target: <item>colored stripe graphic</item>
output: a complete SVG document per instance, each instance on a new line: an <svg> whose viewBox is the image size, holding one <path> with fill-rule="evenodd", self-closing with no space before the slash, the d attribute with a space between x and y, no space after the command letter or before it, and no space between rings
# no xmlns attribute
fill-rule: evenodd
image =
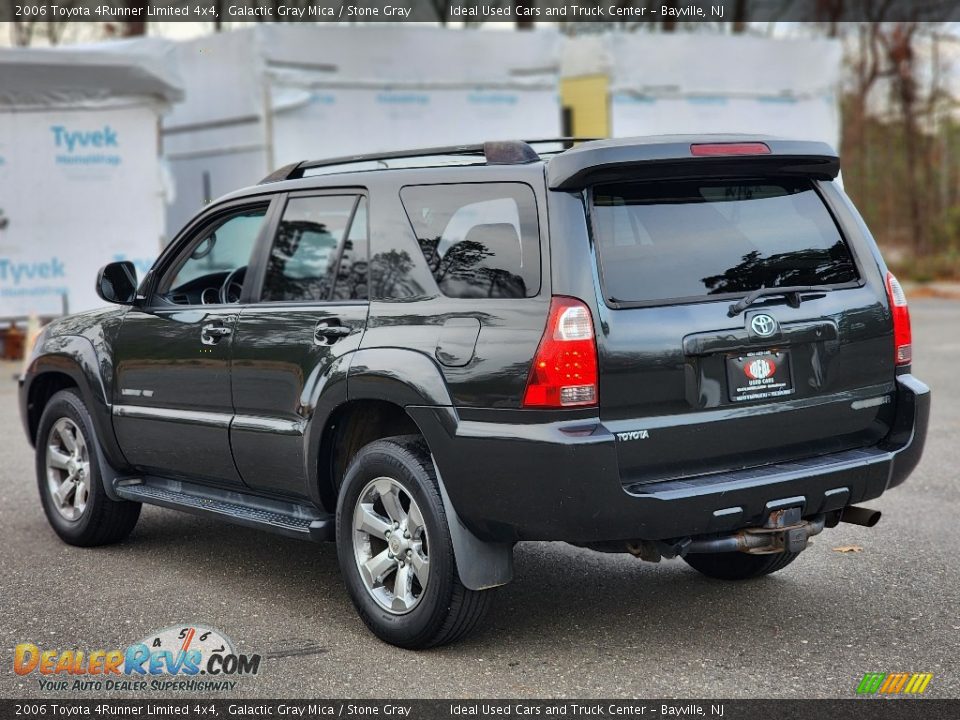
<svg viewBox="0 0 960 720"><path fill-rule="evenodd" d="M872 694L877 692L886 676L886 673L866 673L857 688L856 692L859 694Z"/></svg>
<svg viewBox="0 0 960 720"><path fill-rule="evenodd" d="M912 694L922 694L932 679L933 675L930 673L917 673L913 674L904 691L905 693Z"/></svg>
<svg viewBox="0 0 960 720"><path fill-rule="evenodd" d="M909 676L907 673L890 673L881 687L879 692L883 694L894 694L899 693L905 684Z"/></svg>
<svg viewBox="0 0 960 720"><path fill-rule="evenodd" d="M934 676L930 673L914 673L899 672L895 673L866 673L855 690L857 694L919 694L923 694Z"/></svg>

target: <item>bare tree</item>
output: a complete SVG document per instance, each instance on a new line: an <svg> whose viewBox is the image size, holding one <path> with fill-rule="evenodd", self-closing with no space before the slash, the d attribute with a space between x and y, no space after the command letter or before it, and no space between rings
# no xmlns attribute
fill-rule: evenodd
<svg viewBox="0 0 960 720"><path fill-rule="evenodd" d="M20 47L27 47L40 37L46 38L50 45L58 45L62 41L64 34L70 23L65 21L47 20L31 20L15 19L10 23L11 31L11 39L14 45ZM72 8L77 6L75 0L69 0L59 4L64 8Z"/></svg>
<svg viewBox="0 0 960 720"><path fill-rule="evenodd" d="M913 262L935 251L934 240L950 235L949 225L952 170L948 155L951 123L940 123L952 101L945 89L935 39L939 23L922 21L924 17L936 17L938 3L919 0L908 7L897 0L818 0L819 27L826 36L844 40L846 79L843 97L843 161L846 186L883 242L909 249ZM857 22L843 22L852 14L861 19Z"/></svg>
<svg viewBox="0 0 960 720"><path fill-rule="evenodd" d="M536 5L535 0L515 0L515 6L517 12L516 21L516 28L519 30L529 30L533 29L535 24L533 19L532 12Z"/></svg>
<svg viewBox="0 0 960 720"><path fill-rule="evenodd" d="M12 41L15 46L22 47L31 46L38 23L34 20L15 19L11 24L11 29Z"/></svg>
<svg viewBox="0 0 960 720"><path fill-rule="evenodd" d="M149 0L125 0L126 8L135 9L139 10L138 20L132 21L126 21L122 23L122 36L129 37L143 36L147 34L147 28L148 24L145 18Z"/></svg>
<svg viewBox="0 0 960 720"><path fill-rule="evenodd" d="M734 0L733 15L731 25L733 33L738 34L746 31L748 24L749 11L748 10L748 0Z"/></svg>
<svg viewBox="0 0 960 720"><path fill-rule="evenodd" d="M452 0L429 0L429 4L436 14L437 21L442 25L446 25L449 20L450 9L453 3Z"/></svg>
<svg viewBox="0 0 960 720"><path fill-rule="evenodd" d="M880 36L887 58L893 98L898 107L903 130L904 152L906 162L909 214L913 250L917 256L925 255L929 250L928 236L929 230L924 211L926 184L921 181L925 164L921 158L923 141L918 125L918 90L916 58L914 43L917 32L917 22L894 24L889 32Z"/></svg>
<svg viewBox="0 0 960 720"><path fill-rule="evenodd" d="M882 49L880 40L881 26L879 22L865 22L858 24L856 31L855 49L848 63L851 73L852 89L846 99L846 109L848 116L845 126L846 132L843 141L844 151L852 155L852 164L855 170L851 179L858 194L865 194L867 173L867 157L863 141L866 135L869 96L877 83L885 73L882 63Z"/></svg>

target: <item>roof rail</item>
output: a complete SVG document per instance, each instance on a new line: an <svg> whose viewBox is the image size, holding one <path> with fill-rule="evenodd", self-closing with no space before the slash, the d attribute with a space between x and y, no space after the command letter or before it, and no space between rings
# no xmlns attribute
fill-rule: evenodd
<svg viewBox="0 0 960 720"><path fill-rule="evenodd" d="M275 182L303 178L306 171L313 169L358 164L366 162L381 162L385 165L389 160L451 156L469 156L482 157L488 165L526 164L538 161L540 157L532 146L536 145L561 143L565 150L577 142L585 142L596 138L558 137L532 140L494 141L478 144L426 148L389 152L362 154L318 160L291 163L276 170L261 180L259 184L265 184Z"/></svg>

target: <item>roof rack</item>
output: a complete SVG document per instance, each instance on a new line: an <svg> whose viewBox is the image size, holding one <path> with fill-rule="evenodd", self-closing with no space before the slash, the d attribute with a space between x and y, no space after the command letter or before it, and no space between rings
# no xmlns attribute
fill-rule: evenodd
<svg viewBox="0 0 960 720"><path fill-rule="evenodd" d="M537 145L561 143L568 150L574 143L590 141L597 138L559 137L519 141L492 141L479 144L448 146L380 153L363 154L319 160L295 162L279 168L261 180L259 184L269 183L303 178L307 170L381 161L385 166L389 160L451 156L472 156L483 159L487 165L497 165L528 164L540 160L540 156L532 146Z"/></svg>

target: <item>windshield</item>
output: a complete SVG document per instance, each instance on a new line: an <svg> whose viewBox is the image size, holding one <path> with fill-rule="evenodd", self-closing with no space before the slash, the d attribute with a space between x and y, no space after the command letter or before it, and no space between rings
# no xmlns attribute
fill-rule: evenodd
<svg viewBox="0 0 960 720"><path fill-rule="evenodd" d="M828 210L808 179L757 179L711 180L687 180L623 183L595 187L593 194L593 228L599 252L604 289L609 300L620 303L643 303L704 296L746 293L761 288L846 284L858 280L854 260Z"/></svg>

